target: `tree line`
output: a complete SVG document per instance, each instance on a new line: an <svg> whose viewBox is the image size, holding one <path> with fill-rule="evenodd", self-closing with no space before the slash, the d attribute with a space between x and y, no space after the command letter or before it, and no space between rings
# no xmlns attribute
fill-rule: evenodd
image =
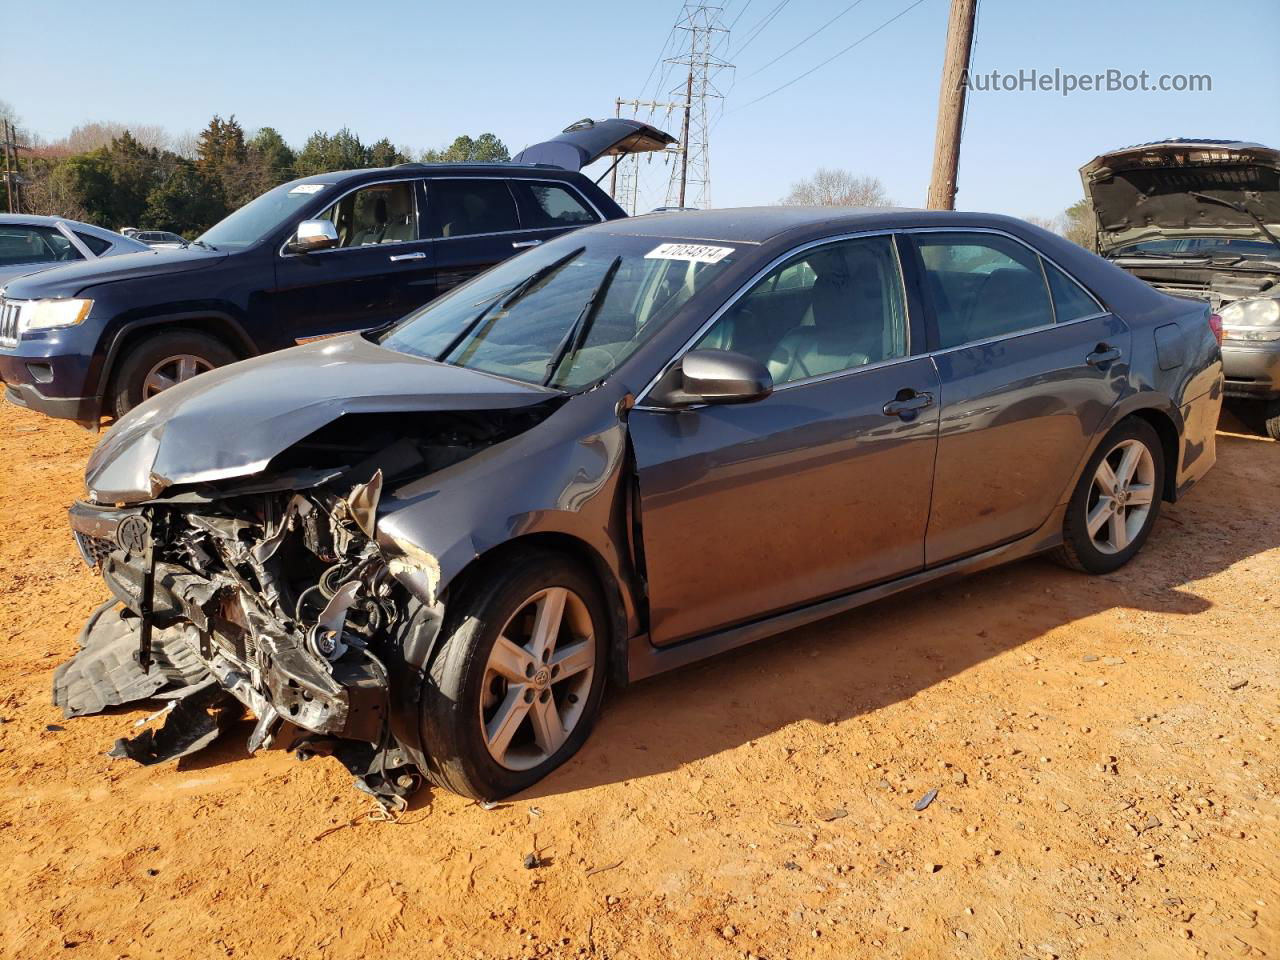
<svg viewBox="0 0 1280 960"><path fill-rule="evenodd" d="M118 229L128 226L172 231L192 238L268 189L294 179L337 170L384 167L415 160L426 162L489 162L509 160L508 148L493 133L458 137L446 147L414 152L385 138L366 144L346 126L334 133L316 131L298 150L290 146L276 129L265 126L249 134L233 114L226 119L216 114L202 131L187 142L169 139L159 127L141 126L136 131L117 124L88 124L74 130L63 142L30 144L22 153L20 163L22 212L55 215ZM0 184L0 210L8 210L7 184Z"/></svg>

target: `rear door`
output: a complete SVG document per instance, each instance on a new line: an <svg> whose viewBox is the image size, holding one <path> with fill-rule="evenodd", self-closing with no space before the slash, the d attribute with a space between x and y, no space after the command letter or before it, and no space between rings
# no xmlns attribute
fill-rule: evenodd
<svg viewBox="0 0 1280 960"><path fill-rule="evenodd" d="M546 235L540 232L525 230L521 223L515 194L507 180L499 177L432 177L426 181L429 229L435 244L435 282L441 294L526 248L538 245Z"/></svg>
<svg viewBox="0 0 1280 960"><path fill-rule="evenodd" d="M397 318L432 298L435 291L433 244L422 234L421 191L416 179L398 179L362 185L347 192L314 218L333 221L340 242L337 247L308 254L293 254L283 248L279 253L276 270L277 282L273 296L275 313L297 342L375 326Z"/></svg>
<svg viewBox="0 0 1280 960"><path fill-rule="evenodd" d="M1002 233L978 231L921 231L913 234L916 269L920 269L929 307L930 335L940 381L941 424L925 553L931 567L1017 539L1038 529L1069 492L1069 485L1107 414L1122 393L1127 378L1130 334L1121 320L1104 309L1083 287L1024 243Z"/></svg>
<svg viewBox="0 0 1280 960"><path fill-rule="evenodd" d="M924 337L908 333L906 301L891 236L849 238L805 248L776 266L735 300L693 344L693 349L724 349L752 355L768 365L776 383L773 394L754 403L675 410L646 407L643 399L627 418L637 466L644 554L648 580L651 640L664 645L921 570L938 428L936 369L928 356L912 356L911 343Z"/></svg>

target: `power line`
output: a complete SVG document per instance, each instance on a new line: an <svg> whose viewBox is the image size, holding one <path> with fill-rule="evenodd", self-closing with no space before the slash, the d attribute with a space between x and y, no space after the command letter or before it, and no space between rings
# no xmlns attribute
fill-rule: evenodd
<svg viewBox="0 0 1280 960"><path fill-rule="evenodd" d="M781 2L754 27L741 45L732 53L732 59L737 59L745 48L756 39L791 0L781 0Z"/></svg>
<svg viewBox="0 0 1280 960"><path fill-rule="evenodd" d="M803 39L786 50L747 76L753 77L789 54L819 34L862 3L865 0L854 0L854 2Z"/></svg>
<svg viewBox="0 0 1280 960"><path fill-rule="evenodd" d="M896 21L926 1L924 0L915 0L897 14L837 53L784 84L747 103L743 107L749 107L766 99L798 82L852 50Z"/></svg>
<svg viewBox="0 0 1280 960"><path fill-rule="evenodd" d="M659 54L640 88L642 91L646 89L648 85L659 65L663 63L667 50L677 33L677 26L673 25L670 29ZM680 7L683 11L683 2Z"/></svg>

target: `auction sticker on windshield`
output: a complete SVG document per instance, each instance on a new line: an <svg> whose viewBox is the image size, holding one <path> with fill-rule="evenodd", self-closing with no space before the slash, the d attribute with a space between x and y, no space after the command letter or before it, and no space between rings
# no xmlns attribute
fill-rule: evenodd
<svg viewBox="0 0 1280 960"><path fill-rule="evenodd" d="M316 183L307 183L295 186L289 190L289 194L315 194L325 189L327 185Z"/></svg>
<svg viewBox="0 0 1280 960"><path fill-rule="evenodd" d="M645 259L665 259L680 260L704 263L716 263L733 252L735 248L710 245L682 243L666 243L660 245L645 255Z"/></svg>

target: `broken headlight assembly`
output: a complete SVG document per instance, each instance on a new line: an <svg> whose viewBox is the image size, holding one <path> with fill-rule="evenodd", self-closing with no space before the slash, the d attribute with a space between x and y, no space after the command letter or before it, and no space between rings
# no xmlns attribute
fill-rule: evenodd
<svg viewBox="0 0 1280 960"><path fill-rule="evenodd" d="M1256 298L1244 300L1237 300L1219 309L1225 340L1251 342L1272 342L1280 340L1280 299L1270 298Z"/></svg>

